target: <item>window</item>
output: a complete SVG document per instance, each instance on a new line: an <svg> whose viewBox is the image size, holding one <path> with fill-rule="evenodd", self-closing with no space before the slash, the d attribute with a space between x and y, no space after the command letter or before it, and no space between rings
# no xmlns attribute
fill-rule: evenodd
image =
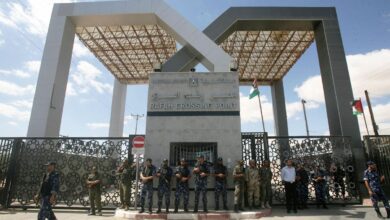
<svg viewBox="0 0 390 220"><path fill-rule="evenodd" d="M204 155L206 161L213 164L216 161L217 157L217 143L209 143L211 142L204 143L198 142L200 143L194 142L187 143L179 142L174 142L170 144L170 165L173 166L177 166L179 163L181 158L185 158L189 166L194 166L197 160L196 160L199 155Z"/></svg>

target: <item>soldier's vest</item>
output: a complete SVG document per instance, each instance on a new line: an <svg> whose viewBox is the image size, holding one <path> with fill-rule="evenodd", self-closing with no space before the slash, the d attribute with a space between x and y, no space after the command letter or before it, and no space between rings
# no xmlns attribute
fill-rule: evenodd
<svg viewBox="0 0 390 220"><path fill-rule="evenodd" d="M205 162L202 164L196 164L196 166L194 166L199 168L199 172L195 174L195 181L196 183L201 182L207 182L207 176L201 177L200 174L203 173L208 173L208 168Z"/></svg>
<svg viewBox="0 0 390 220"><path fill-rule="evenodd" d="M227 174L226 170L226 166L222 165L218 165L218 163L215 167L214 172L216 175L219 174L224 174L225 176L225 177L222 178L217 176L215 177L215 181L221 183L225 183L226 181L226 173Z"/></svg>
<svg viewBox="0 0 390 220"><path fill-rule="evenodd" d="M150 167L145 166L142 171L142 175L145 177L148 177L153 176L154 170L155 172L155 168L152 164ZM145 183L143 184L153 184L153 179L149 180Z"/></svg>
<svg viewBox="0 0 390 220"><path fill-rule="evenodd" d="M189 177L190 173L190 169L189 171L188 167L178 166L177 168L177 172L175 172L179 174L183 177ZM178 179L177 177L177 185L188 186L188 180L184 182L180 181L179 177Z"/></svg>
<svg viewBox="0 0 390 220"><path fill-rule="evenodd" d="M98 173L94 174L89 174L87 179L89 180L87 181L92 181L99 180L99 178L100 178ZM102 183L99 183L95 185L90 188L90 190L100 192L101 184Z"/></svg>
<svg viewBox="0 0 390 220"><path fill-rule="evenodd" d="M160 173L159 181L159 185L170 185L171 178L172 174L172 169L169 167L163 168L165 167L161 167L158 171L158 173Z"/></svg>

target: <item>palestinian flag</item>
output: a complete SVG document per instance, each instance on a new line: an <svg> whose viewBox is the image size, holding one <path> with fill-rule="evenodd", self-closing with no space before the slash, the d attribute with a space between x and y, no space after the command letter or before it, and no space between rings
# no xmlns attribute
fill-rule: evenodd
<svg viewBox="0 0 390 220"><path fill-rule="evenodd" d="M251 91L250 89L249 99L253 99L251 98L258 96L260 93L258 89L257 81L255 78L254 81L253 80Z"/></svg>
<svg viewBox="0 0 390 220"><path fill-rule="evenodd" d="M359 100L355 100L352 102L353 114L354 115L359 115L363 113L363 108L362 103L360 98Z"/></svg>

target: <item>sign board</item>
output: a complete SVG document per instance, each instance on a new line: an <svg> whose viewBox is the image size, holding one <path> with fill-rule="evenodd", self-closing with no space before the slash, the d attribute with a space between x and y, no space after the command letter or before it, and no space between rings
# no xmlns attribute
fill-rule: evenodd
<svg viewBox="0 0 390 220"><path fill-rule="evenodd" d="M132 141L132 154L144 154L144 148L145 138L142 136L135 136Z"/></svg>

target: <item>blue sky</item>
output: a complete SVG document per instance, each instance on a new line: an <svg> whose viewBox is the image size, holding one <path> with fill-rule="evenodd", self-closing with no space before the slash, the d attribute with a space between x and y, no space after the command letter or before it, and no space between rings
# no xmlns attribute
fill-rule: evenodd
<svg viewBox="0 0 390 220"><path fill-rule="evenodd" d="M297 1L283 1L241 0L237 1L217 0L167 0L166 2L194 24L198 29L202 30L229 7L234 6L335 6L337 11L355 98L362 97L365 105L364 92L366 88L370 93L376 118L381 134L390 134L390 117L387 113L390 109L390 4L389 0L375 1L349 0L327 1L323 0ZM35 0L8 0L0 2L0 136L26 136L30 112L52 6L54 2L69 2L67 1ZM103 65L76 39L74 49L61 128L60 135L75 136L107 136L112 94L113 77ZM314 135L327 135L328 131L326 112L323 98L316 46L312 45L288 73L284 80L290 135L305 135L302 107L299 101L303 98L308 101L307 110L310 133ZM134 132L135 121L130 114L146 114L147 85L137 85L128 87L124 136ZM261 126L257 100L247 100L250 87L241 87L241 115L243 131L261 131ZM264 110L266 129L270 134L274 133L271 98L269 87L261 87L262 99ZM138 133L145 133L145 117L139 121ZM358 116L362 134L366 134L362 117ZM206 70L201 66L197 66L198 71Z"/></svg>

